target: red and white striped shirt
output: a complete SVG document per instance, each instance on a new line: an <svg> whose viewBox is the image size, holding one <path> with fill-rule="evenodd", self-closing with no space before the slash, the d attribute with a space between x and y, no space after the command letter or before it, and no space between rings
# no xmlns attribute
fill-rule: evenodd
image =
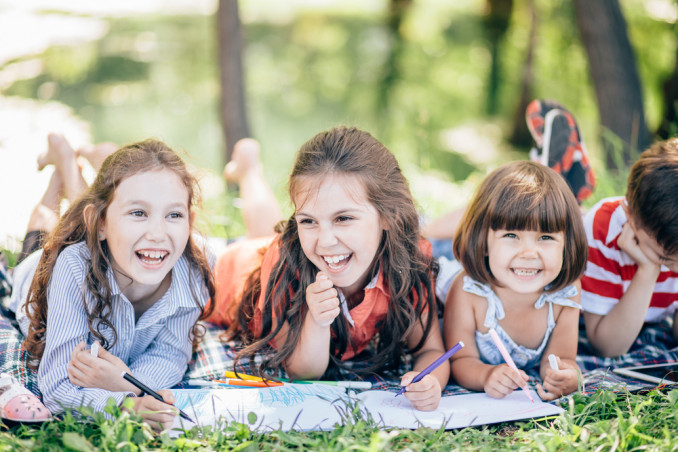
<svg viewBox="0 0 678 452"><path fill-rule="evenodd" d="M600 315L606 315L620 299L627 289L637 269L637 265L631 257L619 248L617 241L623 226L628 220L621 203L625 201L623 197L602 199L583 217L589 248L587 267L581 281L582 285L581 303L584 311ZM645 322L657 322L674 313L678 306L678 273L671 272L667 267L662 266L645 318Z"/></svg>

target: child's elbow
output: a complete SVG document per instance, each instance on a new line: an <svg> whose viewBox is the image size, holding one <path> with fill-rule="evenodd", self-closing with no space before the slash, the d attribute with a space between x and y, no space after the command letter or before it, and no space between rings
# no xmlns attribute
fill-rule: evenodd
<svg viewBox="0 0 678 452"><path fill-rule="evenodd" d="M630 344L627 346L618 342L617 343L604 341L599 341L597 342L591 339L590 340L590 344L595 354L600 357L607 358L616 358L627 353L630 348Z"/></svg>

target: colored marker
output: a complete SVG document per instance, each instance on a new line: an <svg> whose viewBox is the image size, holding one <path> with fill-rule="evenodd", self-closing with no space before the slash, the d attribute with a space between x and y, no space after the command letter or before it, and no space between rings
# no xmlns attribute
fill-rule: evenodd
<svg viewBox="0 0 678 452"><path fill-rule="evenodd" d="M489 331L491 337L507 364L514 370L518 371L518 369L510 355L506 349L503 343L496 332L492 327ZM525 393L532 403L534 403L534 400L526 384L520 387Z"/></svg>
<svg viewBox="0 0 678 452"><path fill-rule="evenodd" d="M319 384L335 386L344 388L357 389L372 389L372 383L367 381L332 381L310 380L292 380L294 381L286 380L290 383L299 384Z"/></svg>
<svg viewBox="0 0 678 452"><path fill-rule="evenodd" d="M253 381L238 379L227 379L225 380L214 380L214 382L220 385L235 386L255 387L259 387L263 388L270 387L282 386L285 384L281 382L271 381Z"/></svg>
<svg viewBox="0 0 678 452"><path fill-rule="evenodd" d="M560 370L558 364L556 356L553 354L549 354L548 357L549 362L550 366L552 369L557 371Z"/></svg>
<svg viewBox="0 0 678 452"><path fill-rule="evenodd" d="M238 379L250 381L264 381L264 379L260 377L238 373L236 374L235 372L231 371L225 371L225 378L230 379Z"/></svg>
<svg viewBox="0 0 678 452"><path fill-rule="evenodd" d="M418 382L442 364L448 360L464 346L464 342L460 341L457 344L447 351L422 371L418 375L414 377L410 384ZM396 397L402 394L406 391L407 386L403 386L400 390L395 396Z"/></svg>
<svg viewBox="0 0 678 452"><path fill-rule="evenodd" d="M200 379L188 379L187 384L192 386L211 387L219 387L219 384L218 384L213 381L204 380Z"/></svg>
<svg viewBox="0 0 678 452"><path fill-rule="evenodd" d="M368 381L311 381L311 383L318 384L330 385L344 388L357 389L372 389L372 383Z"/></svg>
<svg viewBox="0 0 678 452"><path fill-rule="evenodd" d="M164 403L168 403L159 394L147 386L125 371L124 370L121 374L122 377L143 392ZM196 423L189 416L180 409L177 409L181 417L193 423Z"/></svg>

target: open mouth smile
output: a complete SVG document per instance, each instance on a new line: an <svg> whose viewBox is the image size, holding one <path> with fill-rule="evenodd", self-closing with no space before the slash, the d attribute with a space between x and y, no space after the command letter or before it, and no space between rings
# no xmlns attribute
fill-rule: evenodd
<svg viewBox="0 0 678 452"><path fill-rule="evenodd" d="M166 251L140 250L135 252L137 256L144 264L151 265L157 265L163 262L165 258L170 254Z"/></svg>
<svg viewBox="0 0 678 452"><path fill-rule="evenodd" d="M331 270L338 271L344 268L347 264L352 256L352 254L342 254L344 255L325 256L321 256L329 268Z"/></svg>
<svg viewBox="0 0 678 452"><path fill-rule="evenodd" d="M539 269L534 269L516 268L512 268L511 271L519 277L532 277L536 275L542 271Z"/></svg>

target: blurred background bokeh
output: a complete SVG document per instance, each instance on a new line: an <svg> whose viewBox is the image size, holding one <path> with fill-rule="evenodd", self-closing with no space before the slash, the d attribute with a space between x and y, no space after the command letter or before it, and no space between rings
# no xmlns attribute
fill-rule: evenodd
<svg viewBox="0 0 678 452"><path fill-rule="evenodd" d="M532 143L524 123L525 104L533 98L556 99L576 116L600 183L586 206L605 196L623 193L627 168L640 150L655 139L672 135L678 128L675 112L678 90L675 0L240 0L0 0L0 247L13 249L22 237L30 211L48 182L50 169L37 173L35 159L45 148L49 131L62 132L75 147L90 142L112 141L121 145L153 136L184 152L187 160L201 175L204 200L204 233L232 237L243 233L237 209L237 193L226 190L220 174L234 140L250 134L261 142L266 174L282 204L289 210L285 189L286 179L298 146L319 131L338 125L353 125L371 132L397 155L425 217L462 205L487 170L509 160L526 158Z"/></svg>

